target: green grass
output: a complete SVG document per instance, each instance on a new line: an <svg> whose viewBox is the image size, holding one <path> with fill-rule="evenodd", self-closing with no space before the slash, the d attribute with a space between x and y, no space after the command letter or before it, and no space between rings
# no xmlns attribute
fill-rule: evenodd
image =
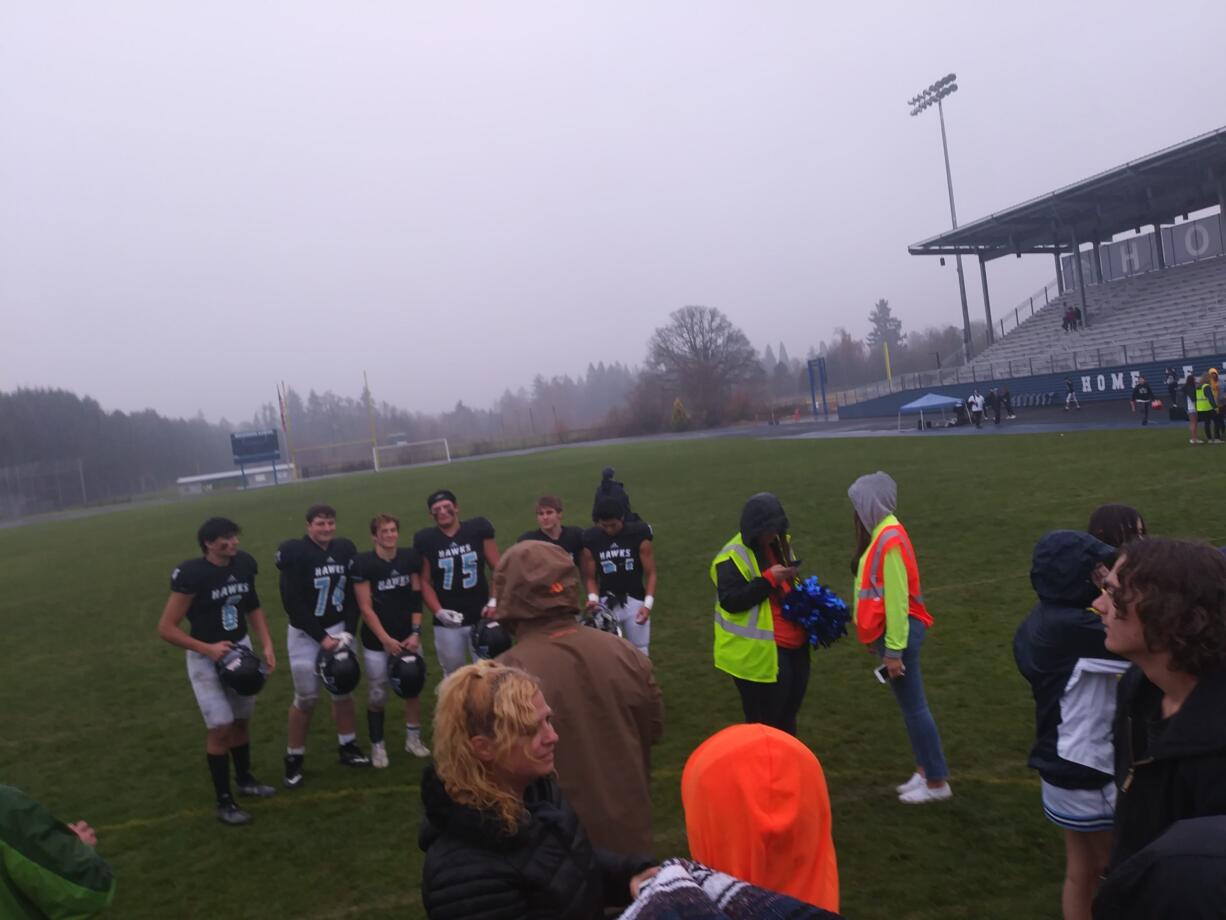
<svg viewBox="0 0 1226 920"><path fill-rule="evenodd" d="M278 783L290 686L272 554L279 540L301 533L304 506L325 499L340 509L340 531L366 546L364 523L378 510L399 513L406 532L428 523L422 498L443 484L460 494L463 513L493 519L502 543L533 525L532 500L545 490L563 495L571 522L583 524L602 465L614 464L639 510L654 524L661 576L651 650L666 702L666 735L654 754L654 801L659 855L686 853L678 780L688 753L711 732L739 719L732 682L711 668L709 560L736 526L741 504L750 493L768 488L782 497L805 568L845 593L850 587L851 513L844 491L855 475L883 467L900 482L901 513L917 548L935 628L924 651L928 690L953 772L955 800L914 810L897 804L891 788L910 773L910 757L894 700L870 676L871 659L850 639L817 654L800 732L822 761L830 781L845 914L853 918L1057 917L1063 860L1060 833L1041 817L1037 781L1024 765L1033 723L1027 688L1012 667L1012 630L1033 602L1027 576L1033 542L1047 529L1081 526L1101 501L1127 501L1142 509L1153 533L1226 541L1226 505L1213 499L1223 482L1216 448L1190 449L1177 429L1056 435L807 441L709 440L586 448L301 484L0 531L0 625L9 651L0 678L0 781L23 787L67 819L86 818L99 829L100 849L120 875L115 917L420 917L419 763L400 752L386 771L345 771L334 763L334 737L325 706L313 721L305 789L251 806L257 820L247 829L225 829L214 820L203 752L203 730L178 651L157 640L154 629L175 563L194 553L193 531L206 515L226 513L245 527L244 545L262 564L260 583L282 665L258 700L252 754L259 776Z"/></svg>

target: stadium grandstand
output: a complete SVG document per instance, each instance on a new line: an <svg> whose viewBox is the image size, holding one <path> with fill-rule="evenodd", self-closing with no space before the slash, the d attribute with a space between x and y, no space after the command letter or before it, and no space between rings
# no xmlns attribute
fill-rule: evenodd
<svg viewBox="0 0 1226 920"><path fill-rule="evenodd" d="M921 388L954 394L974 382L982 387L1004 383L1018 394L1054 392L1054 377L1092 370L1104 372L1078 376L1081 398L1110 398L1123 386L1097 385L1141 372L1157 382L1163 364L1202 370L1226 353L1226 130L1221 128L914 244L908 250L915 256L972 256L978 259L987 331L987 346L959 367L915 374L842 393L841 415L892 415L899 397ZM1052 258L1057 280L1035 296L993 321L988 268L995 258L1045 255ZM1066 330L1065 317L1078 310L1080 324Z"/></svg>

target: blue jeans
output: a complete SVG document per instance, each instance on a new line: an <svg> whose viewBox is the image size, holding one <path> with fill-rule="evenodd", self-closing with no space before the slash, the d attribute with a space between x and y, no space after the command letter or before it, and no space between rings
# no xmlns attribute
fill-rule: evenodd
<svg viewBox="0 0 1226 920"><path fill-rule="evenodd" d="M903 714L904 723L916 762L922 768L927 779L937 781L946 779L949 773L937 727L928 705L924 691L920 661L920 651L926 632L926 625L912 617L909 621L909 640L902 656L905 672L904 676L888 682Z"/></svg>

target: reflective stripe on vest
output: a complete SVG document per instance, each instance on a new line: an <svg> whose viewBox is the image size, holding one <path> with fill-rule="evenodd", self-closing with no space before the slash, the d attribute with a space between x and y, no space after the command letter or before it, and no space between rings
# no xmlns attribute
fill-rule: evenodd
<svg viewBox="0 0 1226 920"><path fill-rule="evenodd" d="M714 662L716 667L736 677L756 682L773 683L778 677L778 663L774 637L772 613L769 596L757 605L756 609L735 614L720 607L717 593L713 619L714 631ZM713 582L718 585L717 566L727 560L731 560L748 582L762 574L751 549L741 542L739 533L724 546L711 564L710 573Z"/></svg>

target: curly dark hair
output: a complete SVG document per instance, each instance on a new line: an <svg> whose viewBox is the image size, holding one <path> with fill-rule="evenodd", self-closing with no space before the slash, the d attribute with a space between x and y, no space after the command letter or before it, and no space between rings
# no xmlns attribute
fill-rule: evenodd
<svg viewBox="0 0 1226 920"><path fill-rule="evenodd" d="M1087 527L1087 531L1102 542L1117 548L1146 536L1147 530L1143 517L1134 507L1121 504L1106 504L1099 507L1091 514Z"/></svg>
<svg viewBox="0 0 1226 920"><path fill-rule="evenodd" d="M1127 544L1117 575L1120 585L1113 601L1119 610L1135 610L1141 621L1146 644L1152 652L1169 652L1171 669L1199 677L1226 667L1226 555L1210 545L1188 541L1161 539L1148 539Z"/></svg>

